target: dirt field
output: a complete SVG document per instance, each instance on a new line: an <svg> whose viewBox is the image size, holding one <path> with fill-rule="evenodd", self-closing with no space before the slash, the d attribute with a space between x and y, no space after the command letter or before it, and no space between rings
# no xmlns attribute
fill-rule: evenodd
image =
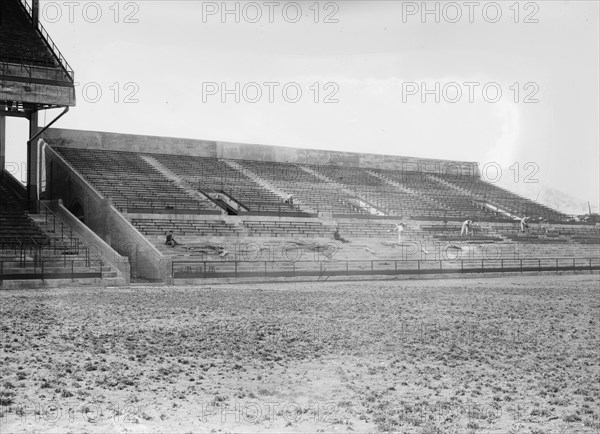
<svg viewBox="0 0 600 434"><path fill-rule="evenodd" d="M564 433L600 431L600 282L598 276L586 275L404 282L304 283L174 288L80 289L5 291L0 294L1 311L0 432L15 432L367 432L390 431L411 433L482 432Z"/></svg>

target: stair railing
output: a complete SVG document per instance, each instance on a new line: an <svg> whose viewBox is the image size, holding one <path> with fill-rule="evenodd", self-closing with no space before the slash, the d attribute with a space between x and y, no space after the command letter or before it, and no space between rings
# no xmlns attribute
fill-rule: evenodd
<svg viewBox="0 0 600 434"><path fill-rule="evenodd" d="M65 223L44 203L40 201L40 210L44 217L45 225L52 228L54 237L50 239L49 247L54 249L54 253L60 250L64 250L64 247L68 247L68 251L71 253L75 252L77 254L82 253L89 257L88 247L83 246L79 238L75 235L70 227Z"/></svg>

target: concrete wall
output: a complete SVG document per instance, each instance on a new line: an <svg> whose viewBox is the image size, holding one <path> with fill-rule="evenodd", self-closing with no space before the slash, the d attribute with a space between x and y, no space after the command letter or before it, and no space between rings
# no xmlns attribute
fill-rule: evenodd
<svg viewBox="0 0 600 434"><path fill-rule="evenodd" d="M465 174L479 176L479 171L476 163L384 155L280 147L274 146L164 137L61 129L49 129L44 134L44 139L53 146L58 147L87 148L96 149L199 156L205 157L307 164L337 164L345 166L399 170L422 171L433 173L456 173L460 170Z"/></svg>
<svg viewBox="0 0 600 434"><path fill-rule="evenodd" d="M131 272L128 258L124 257L120 255L94 232L70 213L68 209L64 207L61 200L46 202L46 205L61 219L68 224L73 231L85 244L90 250L90 255L95 259L102 259L112 265L116 269L119 276L125 279L129 285Z"/></svg>
<svg viewBox="0 0 600 434"><path fill-rule="evenodd" d="M47 104L63 106L74 106L76 101L74 84L68 79L65 73L61 68L51 68L35 66L25 66L7 63L0 64L0 73L3 77L0 89L0 101L16 101L39 104Z"/></svg>
<svg viewBox="0 0 600 434"><path fill-rule="evenodd" d="M170 277L170 261L163 255L125 218L112 205L111 201L105 198L84 179L59 155L46 145L43 149L46 160L46 173L47 181L46 198L50 200L62 199L65 208L70 209L75 203L79 203L84 209L85 224L113 249L123 256L128 257L132 277L140 277L153 280L168 281Z"/></svg>

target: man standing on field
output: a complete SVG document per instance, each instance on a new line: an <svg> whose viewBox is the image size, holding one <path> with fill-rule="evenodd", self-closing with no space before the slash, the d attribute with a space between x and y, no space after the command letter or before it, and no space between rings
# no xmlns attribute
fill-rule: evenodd
<svg viewBox="0 0 600 434"><path fill-rule="evenodd" d="M520 222L521 228L521 232L524 233L526 228L530 228L529 227L528 223L529 217L526 216L522 218Z"/></svg>
<svg viewBox="0 0 600 434"><path fill-rule="evenodd" d="M402 243L402 233L405 229L405 224L403 223L398 223L400 224L396 224L394 228L388 231L389 232L395 231L398 232L398 243Z"/></svg>
<svg viewBox="0 0 600 434"><path fill-rule="evenodd" d="M468 219L463 222L460 235L462 236L464 234L468 236L469 234L469 229L471 228L472 220Z"/></svg>

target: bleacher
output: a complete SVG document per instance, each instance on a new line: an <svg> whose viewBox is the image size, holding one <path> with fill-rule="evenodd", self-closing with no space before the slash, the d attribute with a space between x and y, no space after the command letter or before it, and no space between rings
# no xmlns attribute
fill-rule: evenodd
<svg viewBox="0 0 600 434"><path fill-rule="evenodd" d="M143 234L149 236L159 236L160 240L164 242L164 236L168 231L172 231L177 240L179 237L228 236L236 236L240 233L233 225L229 225L220 220L191 220L150 218L132 218L130 222Z"/></svg>
<svg viewBox="0 0 600 434"><path fill-rule="evenodd" d="M477 198L494 206L498 206L513 214L520 216L528 216L533 220L543 219L552 222L565 222L569 220L568 216L548 207L530 200L490 183L484 181L479 178L454 175L435 175L443 180L463 189L474 198Z"/></svg>
<svg viewBox="0 0 600 434"><path fill-rule="evenodd" d="M567 216L472 177L467 180L455 175L433 175L416 172L348 167L306 165L307 171L298 165L289 163L238 160L234 163L250 171L285 194L293 194L295 200L319 212L327 212L337 216L367 217L372 215L367 208L372 207L381 214L417 220L450 220L459 221L467 218L493 222L511 221L515 218L480 205L487 201L514 214L562 222L568 220ZM203 195L207 200L195 199L143 159L144 154L118 151L82 150L58 147L58 151L95 187L103 194L112 199L116 207L125 212L162 213L214 214L221 212L215 199L219 193L237 207L235 214L262 215L300 215L298 207L284 203L282 198L239 170L219 159L161 154L151 156ZM317 172L322 178L310 172Z"/></svg>
<svg viewBox="0 0 600 434"><path fill-rule="evenodd" d="M366 200L389 216L399 216L415 219L429 217L439 217L448 216L448 209L441 207L433 201L402 190L371 174L368 170L361 168L328 165L324 166L311 166L314 170L343 185L355 192L356 196ZM392 177L396 174L392 171ZM379 173L386 176L386 173Z"/></svg>
<svg viewBox="0 0 600 434"><path fill-rule="evenodd" d="M260 221L244 221L243 223L249 230L251 235L255 236L276 237L332 237L332 231L326 228L318 221L295 222L289 221Z"/></svg>
<svg viewBox="0 0 600 434"><path fill-rule="evenodd" d="M374 170L374 172L400 185L413 191L420 199L422 203L428 204L426 216L441 219L463 220L469 218L473 218L482 214L481 210L474 205L472 198L453 189L431 178L429 174L411 171L398 171L379 169ZM493 218L495 217L492 213L483 212L485 214L479 218Z"/></svg>
<svg viewBox="0 0 600 434"><path fill-rule="evenodd" d="M52 52L46 45L41 37L34 32L30 31L32 25L26 11L21 4L20 0L3 0L0 3L0 49L3 61L12 63L25 64L55 68L60 66Z"/></svg>
<svg viewBox="0 0 600 434"><path fill-rule="evenodd" d="M140 157L138 153L120 151L84 150L60 147L56 149L77 171L101 193L112 200L116 208L124 212L133 213L173 213L177 212L195 214L219 214L219 212L210 200L200 201L191 197L181 188L168 179Z"/></svg>
<svg viewBox="0 0 600 434"><path fill-rule="evenodd" d="M29 217L26 212L23 199L18 196L3 180L0 175L0 246L3 246L3 252L12 247L25 246L45 245L49 243L48 237L41 231Z"/></svg>
<svg viewBox="0 0 600 434"><path fill-rule="evenodd" d="M224 193L242 206L238 214L251 213L258 213L266 215L273 214L281 214L295 213L299 212L293 205L285 204L283 199L273 193L239 171L231 167L219 159L198 157L170 155L153 155L156 159L167 167L174 173L208 194Z"/></svg>
<svg viewBox="0 0 600 434"><path fill-rule="evenodd" d="M5 173L0 173L0 282L7 281L62 279L75 280L80 283L93 279L108 279L112 282L124 282L123 278L117 278L117 274L110 265L97 258L91 256L89 250L80 239L76 237L68 227L61 222L57 221L54 215L30 215L26 212L24 197L15 191L13 187L17 181L9 178Z"/></svg>
<svg viewBox="0 0 600 434"><path fill-rule="evenodd" d="M369 215L366 211L352 202L352 198L333 183L324 181L316 176L303 170L297 165L289 163L254 161L239 161L238 163L249 169L281 190L293 195L295 199L309 206L319 212L327 212L336 215Z"/></svg>
<svg viewBox="0 0 600 434"><path fill-rule="evenodd" d="M599 229L590 225L549 224L539 225L535 217L566 220L566 216L476 179L465 182L456 176L327 165L306 165L277 162L218 159L214 158L99 150L81 150L57 147L57 151L89 182L117 206L140 232L165 256L173 260L214 261L230 267L235 274L247 265L226 265L231 261L272 262L274 266L260 265L263 270L291 267L274 263L290 261L285 249L293 246L312 260L314 256L332 265L338 261L364 261L363 271L367 274L378 260L381 267L412 267L412 265L397 265L398 261L424 261L422 267L440 267L426 261L447 261L446 267L461 267L448 258L464 259L463 267L482 267L481 261L515 261L516 266L537 266L541 260L560 259L558 267L570 264L585 267L578 259L598 257ZM492 204L518 215L525 212L534 221L526 233L521 233L519 222L509 214L482 207L483 198ZM231 206L239 205L235 213L202 218L202 214L222 214L215 204L224 199ZM460 235L462 219L475 219L474 234ZM392 229L399 220L407 225L400 244ZM174 248L165 245L165 233L171 230L180 244ZM293 193L296 207L283 204L282 197ZM310 271L316 266L297 263L292 269ZM304 210L311 209L320 213L299 213L299 203ZM243 249L257 250L248 260ZM189 193L191 188L197 194L196 198ZM378 211L374 216L369 207Z"/></svg>

